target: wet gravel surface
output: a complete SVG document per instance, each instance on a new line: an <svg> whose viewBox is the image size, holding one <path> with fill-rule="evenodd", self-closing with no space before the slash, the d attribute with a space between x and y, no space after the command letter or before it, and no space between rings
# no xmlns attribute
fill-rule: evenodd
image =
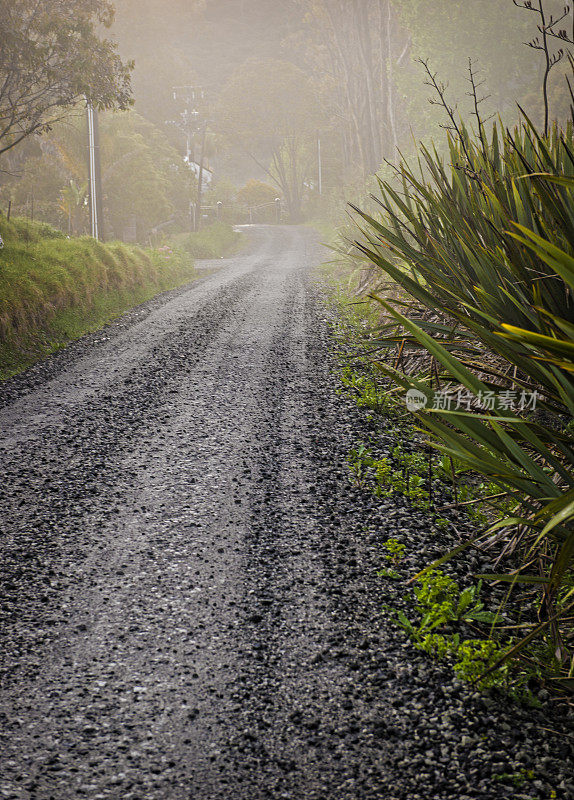
<svg viewBox="0 0 574 800"><path fill-rule="evenodd" d="M407 542L409 571L445 546L423 513L402 502L376 499L349 484L346 456L368 424L350 400L335 393L326 312L309 277L310 267L323 257L311 233L301 228L254 228L252 250L190 287L163 295L1 387L0 667L2 676L0 797L63 800L70 798L160 800L465 800L469 798L574 798L572 725L551 706L526 710L497 695L477 695L413 648L381 612L382 605L403 606L407 592L403 584L381 580L382 543L391 536Z"/></svg>

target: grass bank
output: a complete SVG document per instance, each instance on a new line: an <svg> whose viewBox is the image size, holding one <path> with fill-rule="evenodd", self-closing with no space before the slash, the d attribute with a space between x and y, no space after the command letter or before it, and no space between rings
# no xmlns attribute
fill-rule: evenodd
<svg viewBox="0 0 574 800"><path fill-rule="evenodd" d="M183 285L196 277L193 260L187 251L166 249L150 250L120 243L103 244L87 237L69 239L59 231L47 225L17 218L9 222L0 215L0 232L6 245L0 252L0 378L9 377L84 334L100 327L129 309L164 291Z"/></svg>

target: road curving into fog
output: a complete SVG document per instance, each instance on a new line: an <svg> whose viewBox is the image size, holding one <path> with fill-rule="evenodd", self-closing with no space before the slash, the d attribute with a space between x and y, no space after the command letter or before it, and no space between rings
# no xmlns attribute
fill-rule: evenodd
<svg viewBox="0 0 574 800"><path fill-rule="evenodd" d="M0 798L39 800L280 800L458 800L512 796L496 774L532 768L541 787L529 786L529 796L542 797L550 784L561 798L571 797L568 737L540 731L545 711L515 710L507 701L475 695L415 650L380 611L383 604L399 603L405 588L378 579L382 542L399 531L410 531L413 567L440 546L428 541L425 514L392 500L377 501L349 485L344 458L366 424L350 401L336 394L329 353L329 333L309 270L326 257L307 228L253 227L249 249L200 281L151 301L0 388L0 552L1 598Z"/></svg>

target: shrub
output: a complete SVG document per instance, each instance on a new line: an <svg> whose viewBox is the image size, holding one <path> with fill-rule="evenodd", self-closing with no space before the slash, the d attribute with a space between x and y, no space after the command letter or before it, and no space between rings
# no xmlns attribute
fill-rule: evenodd
<svg viewBox="0 0 574 800"><path fill-rule="evenodd" d="M495 124L489 141L482 126L478 137L463 127L449 137L450 165L446 165L434 150L421 147L422 169L416 172L403 162L398 169L402 190L381 180L377 199L382 211L377 217L361 212L363 238L356 243L359 250L411 296L400 312L394 302L373 294L389 318L380 331L380 347L399 343L413 351L422 348L427 354L427 368L409 376L381 362L378 368L405 390L418 389L429 402L417 415L438 450L488 478L503 490L501 519L488 530L506 529L515 549L518 537L524 562L513 576L498 574L490 577L540 587L545 619L531 634L550 631L560 660L568 670L570 630L560 629L559 621L572 607L571 573L574 554L574 438L571 421L574 411L574 151L572 124L563 130L556 127L543 138L526 118L512 133ZM538 412L497 402L476 411L476 401L502 392L539 393ZM467 409L437 405L433 384L445 391L463 389L472 400ZM529 637L511 651L516 655ZM425 308L435 316L425 319ZM509 500L515 510L507 514Z"/></svg>

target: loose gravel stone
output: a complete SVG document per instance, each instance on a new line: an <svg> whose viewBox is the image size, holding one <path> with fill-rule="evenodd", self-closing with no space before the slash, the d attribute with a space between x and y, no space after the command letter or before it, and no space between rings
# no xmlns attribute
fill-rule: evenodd
<svg viewBox="0 0 574 800"><path fill-rule="evenodd" d="M130 800L276 800L457 800L538 797L572 798L572 724L553 709L521 709L502 696L481 697L414 648L381 609L409 605L403 584L378 578L383 542L393 535L408 544L408 571L416 570L448 540L429 535L430 521L405 501L378 500L349 484L345 457L358 439L369 434L369 424L348 397L340 396L332 370L329 312L309 278L310 267L323 258L312 233L302 228L254 228L252 249L198 283L155 299L0 387L1 425L0 651L2 672L0 796L22 800ZM534 775L518 792L510 777L521 770Z"/></svg>

